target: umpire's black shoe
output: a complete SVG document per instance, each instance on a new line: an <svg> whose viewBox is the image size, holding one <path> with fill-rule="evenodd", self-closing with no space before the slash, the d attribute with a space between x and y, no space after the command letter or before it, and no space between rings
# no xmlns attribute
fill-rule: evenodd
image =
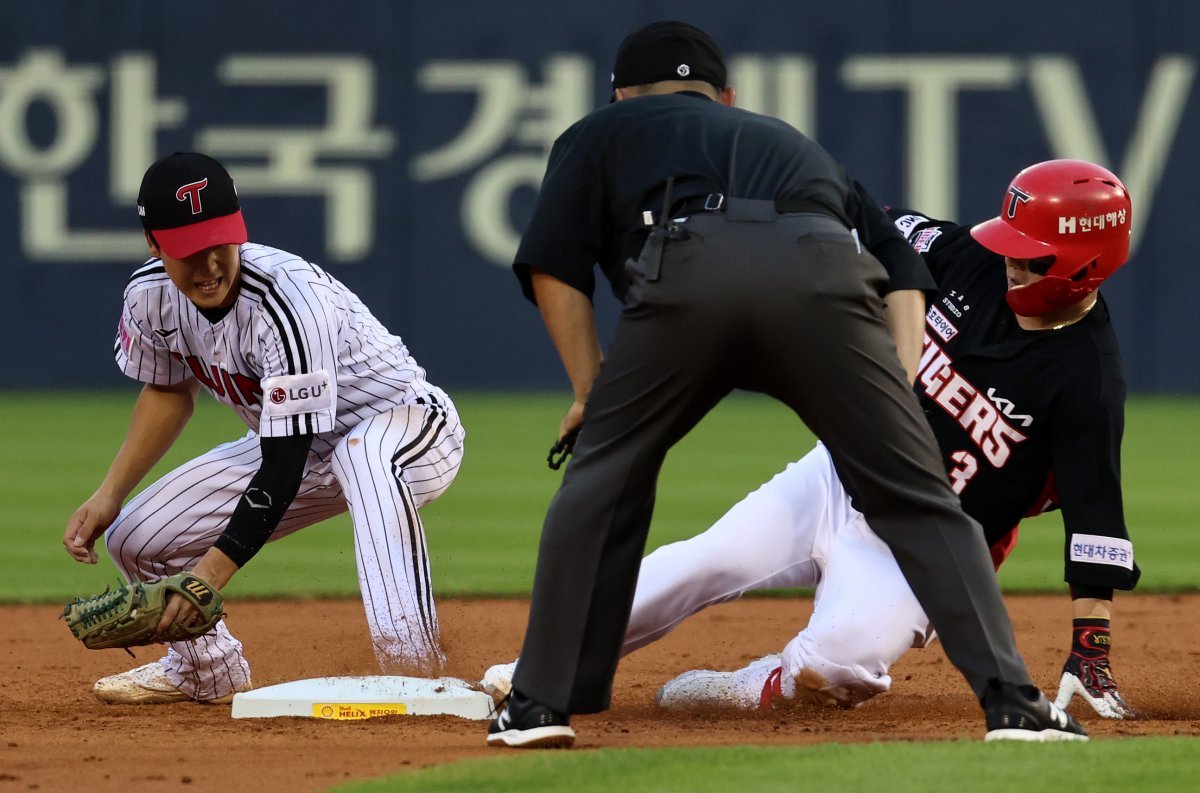
<svg viewBox="0 0 1200 793"><path fill-rule="evenodd" d="M569 725L569 717L532 700L513 689L503 712L489 725L487 743L492 746L505 746L519 748L568 748L574 743L575 733Z"/></svg>
<svg viewBox="0 0 1200 793"><path fill-rule="evenodd" d="M981 701L985 714L987 732L984 741L1003 740L1016 740L1036 742L1075 740L1080 741L1088 740L1087 732L1078 722L1062 709L1047 700L1037 688L1032 686L1016 686L991 679L988 683Z"/></svg>

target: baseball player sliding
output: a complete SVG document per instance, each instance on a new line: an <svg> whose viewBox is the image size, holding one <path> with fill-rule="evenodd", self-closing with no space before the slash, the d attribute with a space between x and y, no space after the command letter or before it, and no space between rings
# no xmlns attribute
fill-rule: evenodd
<svg viewBox="0 0 1200 793"><path fill-rule="evenodd" d="M349 509L353 520L358 576L375 652L383 670L438 673L443 663L424 532L418 509L444 492L454 479L462 459L464 431L450 397L430 383L399 337L390 334L350 290L317 266L284 251L249 243L233 182L219 162L200 154L174 154L151 165L143 180L137 204L153 258L128 281L115 349L116 362L127 375L144 383L124 442L99 488L70 518L62 542L76 561L96 563L94 544L102 531L110 556L129 581L157 578L187 570L219 590L264 544ZM251 686L250 668L224 620L194 641L170 641L165 658L99 681L94 692L103 702L149 704L180 701L225 702ZM236 413L251 430L244 438L222 444L167 474L121 507L130 493L170 447L190 417L201 386ZM180 635L170 627L191 622L199 616L186 598L172 594L158 627L160 635Z"/></svg>
<svg viewBox="0 0 1200 793"><path fill-rule="evenodd" d="M888 212L916 250L923 254L940 286L927 312L926 333L915 386L937 438L952 485L967 512L983 526L997 565L1012 551L1020 518L1061 508L1066 531L1065 574L1073 599L1073 642L1061 677L1058 704L1064 708L1077 693L1103 718L1125 718L1134 713L1121 696L1108 661L1113 589L1132 589L1140 577L1122 515L1119 463L1125 389L1107 308L1096 288L1128 258L1131 204L1123 184L1107 170L1088 162L1063 160L1032 165L1013 178L998 218L969 229L904 210ZM888 547L872 532L838 474L836 458L820 445L736 505L704 534L660 548L643 560L623 652L630 652L661 637L687 617L712 604L731 600L754 588L816 587L813 618L779 654L766 656L735 672L692 670L664 684L657 698L666 707L715 706L748 709L795 697L852 707L890 688L889 666L910 646L924 646L935 634ZM489 668L481 683L495 695L508 690L513 664Z"/></svg>

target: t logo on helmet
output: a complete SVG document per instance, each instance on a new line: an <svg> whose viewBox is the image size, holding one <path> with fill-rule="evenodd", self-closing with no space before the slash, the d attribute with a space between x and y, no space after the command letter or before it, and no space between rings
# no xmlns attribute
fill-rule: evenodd
<svg viewBox="0 0 1200 793"><path fill-rule="evenodd" d="M1025 203L1031 200L1033 196L1019 189L1014 185L1009 185L1008 192L1011 197L1007 205L1006 216L1010 219L1015 218L1018 205Z"/></svg>
<svg viewBox="0 0 1200 793"><path fill-rule="evenodd" d="M189 201L191 212L194 216L203 212L200 194L200 191L208 186L208 178L186 184L177 189L175 196L177 201Z"/></svg>

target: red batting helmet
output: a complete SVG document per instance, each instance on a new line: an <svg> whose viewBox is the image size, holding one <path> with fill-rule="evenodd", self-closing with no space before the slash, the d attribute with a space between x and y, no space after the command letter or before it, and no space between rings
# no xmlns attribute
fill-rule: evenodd
<svg viewBox="0 0 1200 793"><path fill-rule="evenodd" d="M1076 302L1097 289L1103 281L1128 260L1131 231L1131 201L1125 186L1109 171L1091 162L1065 159L1043 162L1024 169L1015 176L1005 195L1000 216L972 227L971 236L997 254L1017 259L1034 259L1053 256L1053 263L1038 282L1009 290L1006 301L1016 314L1033 317Z"/></svg>

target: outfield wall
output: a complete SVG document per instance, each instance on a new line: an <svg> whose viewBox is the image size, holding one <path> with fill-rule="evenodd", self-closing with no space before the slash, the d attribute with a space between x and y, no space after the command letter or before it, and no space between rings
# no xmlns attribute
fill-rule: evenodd
<svg viewBox="0 0 1200 793"><path fill-rule="evenodd" d="M1134 390L1200 392L1200 337L1191 322L1200 276L1186 237L1200 202L1200 157L1196 70L1200 55L1200 5L1186 0L1011 0L1007 3L919 2L614 2L399 2L348 0L306 12L304 4L241 1L113 0L94 2L0 0L0 269L6 285L0 388L111 386L122 382L110 355L123 282L145 255L134 207L140 175L152 159L175 150L205 150L226 162L237 179L253 240L289 249L322 264L354 288L409 345L437 382L453 387L562 387L566 383L535 311L522 300L507 265L536 190L549 146L558 132L606 99L612 53L624 32L655 19L684 16L714 34L724 47L742 106L780 116L820 140L885 203L910 205L929 214L972 221L995 213L1010 175L1027 163L1053 157L1082 157L1105 163L1125 180L1135 198L1135 258L1107 287ZM599 308L606 333L617 307L607 296Z"/></svg>

